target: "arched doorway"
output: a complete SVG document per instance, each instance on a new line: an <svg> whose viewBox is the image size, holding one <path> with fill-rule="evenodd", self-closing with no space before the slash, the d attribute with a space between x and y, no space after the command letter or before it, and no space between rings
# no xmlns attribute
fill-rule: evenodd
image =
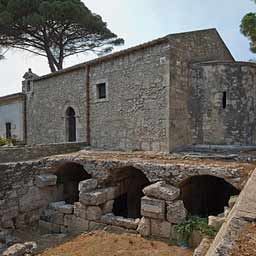
<svg viewBox="0 0 256 256"><path fill-rule="evenodd" d="M231 196L239 194L239 191L233 186L229 183L223 179L214 176L204 175L202 176L194 176L189 178L183 182L180 186L182 199L186 208L191 215L197 215L203 217L207 217L211 215L216 216L219 214L224 212L224 207L228 206L228 202Z"/></svg>
<svg viewBox="0 0 256 256"><path fill-rule="evenodd" d="M74 203L79 201L79 182L91 178L91 175L88 174L83 167L83 166L77 163L70 162L66 162L66 163L60 166L57 170L57 185L62 187L63 198L62 198L66 203L70 204L74 204Z"/></svg>
<svg viewBox="0 0 256 256"><path fill-rule="evenodd" d="M68 107L66 111L66 122L67 134L67 138L69 142L73 142L76 141L76 115L74 109L72 107Z"/></svg>
<svg viewBox="0 0 256 256"><path fill-rule="evenodd" d="M118 185L120 190L120 196L114 200L113 211L114 215L123 217L128 218L136 219L141 217L141 199L144 195L142 189L147 186L151 184L143 172L133 167L125 167L113 171L111 178L113 184Z"/></svg>

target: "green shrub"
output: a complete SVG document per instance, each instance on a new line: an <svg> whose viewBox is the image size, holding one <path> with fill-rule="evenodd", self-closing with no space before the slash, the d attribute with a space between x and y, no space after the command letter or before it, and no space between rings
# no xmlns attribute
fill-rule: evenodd
<svg viewBox="0 0 256 256"><path fill-rule="evenodd" d="M213 227L208 226L208 219L206 218L201 218L197 216L190 216L186 221L176 226L175 229L179 236L179 240L185 241L188 242L194 230L195 231L199 231L201 234L211 238L213 238L216 236L217 232Z"/></svg>
<svg viewBox="0 0 256 256"><path fill-rule="evenodd" d="M9 142L6 138L0 137L0 146L8 145L9 143Z"/></svg>

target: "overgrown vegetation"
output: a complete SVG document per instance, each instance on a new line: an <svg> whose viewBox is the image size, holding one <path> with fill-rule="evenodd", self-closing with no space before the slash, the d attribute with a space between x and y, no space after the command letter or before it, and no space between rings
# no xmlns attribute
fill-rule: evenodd
<svg viewBox="0 0 256 256"><path fill-rule="evenodd" d="M1 146L10 145L16 145L17 143L17 139L14 137L9 139L1 137L0 138L0 148Z"/></svg>
<svg viewBox="0 0 256 256"><path fill-rule="evenodd" d="M0 137L0 146L8 145L9 143L9 141L5 138Z"/></svg>
<svg viewBox="0 0 256 256"><path fill-rule="evenodd" d="M175 229L178 234L179 238L178 239L182 241L188 242L193 232L193 231L197 231L201 234L208 237L212 238L216 236L217 232L213 227L208 226L208 220L207 218L203 218L196 216L189 216L187 220L184 222L176 226Z"/></svg>
<svg viewBox="0 0 256 256"><path fill-rule="evenodd" d="M244 16L241 23L240 28L242 34L249 39L250 45L250 50L254 53L256 53L256 13L254 12L250 12ZM256 0L252 0L252 1L256 3Z"/></svg>

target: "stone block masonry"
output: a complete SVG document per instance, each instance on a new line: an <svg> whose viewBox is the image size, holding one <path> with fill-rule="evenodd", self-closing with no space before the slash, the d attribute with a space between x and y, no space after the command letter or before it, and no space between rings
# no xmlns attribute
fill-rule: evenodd
<svg viewBox="0 0 256 256"><path fill-rule="evenodd" d="M256 124L255 112L256 112L255 94L256 72L256 66L254 63L236 62L234 63L218 61L198 64L193 64L192 79L192 91L190 105L192 115L191 115L194 126L192 127L193 135L193 144L226 145L255 145L256 141L256 132L254 128Z"/></svg>
<svg viewBox="0 0 256 256"><path fill-rule="evenodd" d="M183 202L178 200L180 193L179 189L169 185L164 182L158 182L147 187L143 190L146 195L151 195L155 198L145 197L142 198L141 207L141 213L143 217L137 229L139 233L143 236L148 236L159 237L167 239L173 239L172 234L172 226L179 223L183 222L186 218L187 212L184 206ZM161 191L163 193L158 193ZM167 196L170 195L170 197Z"/></svg>

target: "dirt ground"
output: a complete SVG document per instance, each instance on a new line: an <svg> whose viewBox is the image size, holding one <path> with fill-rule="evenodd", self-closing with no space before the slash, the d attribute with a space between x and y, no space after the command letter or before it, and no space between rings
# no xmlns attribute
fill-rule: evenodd
<svg viewBox="0 0 256 256"><path fill-rule="evenodd" d="M256 224L251 224L247 226L246 227L240 235L238 239L236 241L236 246L233 248L231 256L256 256Z"/></svg>
<svg viewBox="0 0 256 256"><path fill-rule="evenodd" d="M193 251L188 249L183 249L175 246L171 246L163 242L155 241L151 240L147 240L137 235L127 234L115 234L107 233L102 231L100 232L94 232L87 234L83 234L73 238L72 239L54 247L49 248L38 254L38 256L192 256Z"/></svg>

